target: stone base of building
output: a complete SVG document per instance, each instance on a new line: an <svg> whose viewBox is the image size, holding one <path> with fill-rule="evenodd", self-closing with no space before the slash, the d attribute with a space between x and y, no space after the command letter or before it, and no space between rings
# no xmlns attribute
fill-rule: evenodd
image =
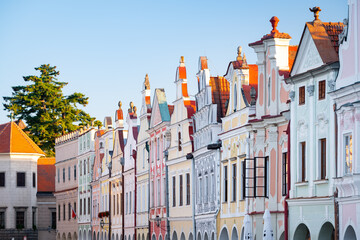
<svg viewBox="0 0 360 240"><path fill-rule="evenodd" d="M0 239L3 240L12 240L13 237L14 239L15 240L23 240L25 236L27 240L38 240L38 232L36 229L35 231L31 229L22 230L12 229L1 229L0 232Z"/></svg>

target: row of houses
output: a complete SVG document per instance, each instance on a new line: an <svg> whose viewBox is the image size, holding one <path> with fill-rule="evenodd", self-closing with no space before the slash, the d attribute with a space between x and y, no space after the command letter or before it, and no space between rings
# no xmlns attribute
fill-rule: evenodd
<svg viewBox="0 0 360 240"><path fill-rule="evenodd" d="M212 76L205 56L199 57L196 98L189 96L185 60L181 56L175 79L175 98L172 105L168 104L164 89L157 88L151 96L150 81L147 74L142 85L140 112L131 102L125 113L120 101L114 117L105 117L103 129L96 129L90 126L56 139L56 177L57 239L175 240L280 239L357 239L360 233L359 159L355 150L359 140L359 115L358 110L360 97L359 68L359 0L349 0L349 17L343 22L322 22L319 18L320 7L313 7L314 20L305 24L300 43L296 46L290 44L291 36L276 29L279 21L277 17L270 18L272 30L258 40L248 45L255 50L257 58L256 64L249 64L240 46L235 59L229 63L224 76Z"/></svg>

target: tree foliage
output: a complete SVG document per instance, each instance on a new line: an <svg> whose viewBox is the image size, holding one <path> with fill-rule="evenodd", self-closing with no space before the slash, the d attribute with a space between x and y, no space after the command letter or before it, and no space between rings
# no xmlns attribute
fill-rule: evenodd
<svg viewBox="0 0 360 240"><path fill-rule="evenodd" d="M40 72L40 76L27 76L23 77L24 81L30 84L23 86L12 86L13 91L11 97L4 97L5 102L3 105L5 110L10 111L9 117L25 120L27 126L25 130L29 132L29 136L49 156L54 156L55 138L84 126L92 123L96 126L101 125L101 121L97 121L84 111L77 106L86 106L88 103L88 97L81 93L76 92L70 95L65 96L62 91L63 87L68 84L65 82L58 81L57 77L60 72L56 70L56 66L51 66L48 63L34 69Z"/></svg>

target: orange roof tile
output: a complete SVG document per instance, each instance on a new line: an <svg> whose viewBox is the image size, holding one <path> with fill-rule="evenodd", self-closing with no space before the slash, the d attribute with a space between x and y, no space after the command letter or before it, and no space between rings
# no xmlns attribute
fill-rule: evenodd
<svg viewBox="0 0 360 240"><path fill-rule="evenodd" d="M45 155L45 154L29 137L18 125L13 122L8 122L10 123L1 124L0 127L0 153L29 153Z"/></svg>
<svg viewBox="0 0 360 240"><path fill-rule="evenodd" d="M54 192L55 190L55 162L55 158L41 158L38 160L37 169L37 184L38 192Z"/></svg>
<svg viewBox="0 0 360 240"><path fill-rule="evenodd" d="M219 77L210 77L210 79L209 83L211 87L212 97L212 102L217 105L217 121L220 122L222 117L224 117L226 113L226 102L227 102L229 98L230 88L229 82L224 78L226 77L217 76Z"/></svg>

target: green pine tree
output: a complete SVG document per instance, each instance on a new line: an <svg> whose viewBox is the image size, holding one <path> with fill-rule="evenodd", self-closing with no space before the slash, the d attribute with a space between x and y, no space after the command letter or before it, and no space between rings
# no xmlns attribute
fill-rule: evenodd
<svg viewBox="0 0 360 240"><path fill-rule="evenodd" d="M100 126L101 122L97 121L84 111L78 108L77 105L86 106L88 103L88 97L81 93L74 93L65 97L61 89L68 83L58 81L57 77L60 72L56 70L56 66L53 67L48 64L44 64L34 69L40 71L40 76L27 76L23 77L24 81L31 83L25 86L12 86L13 92L11 97L3 97L5 101L3 105L5 110L10 111L9 118L12 114L15 119L20 119L25 120L27 126L25 130L29 132L29 137L49 156L54 156L55 138L67 133L73 131L94 121L94 126Z"/></svg>

